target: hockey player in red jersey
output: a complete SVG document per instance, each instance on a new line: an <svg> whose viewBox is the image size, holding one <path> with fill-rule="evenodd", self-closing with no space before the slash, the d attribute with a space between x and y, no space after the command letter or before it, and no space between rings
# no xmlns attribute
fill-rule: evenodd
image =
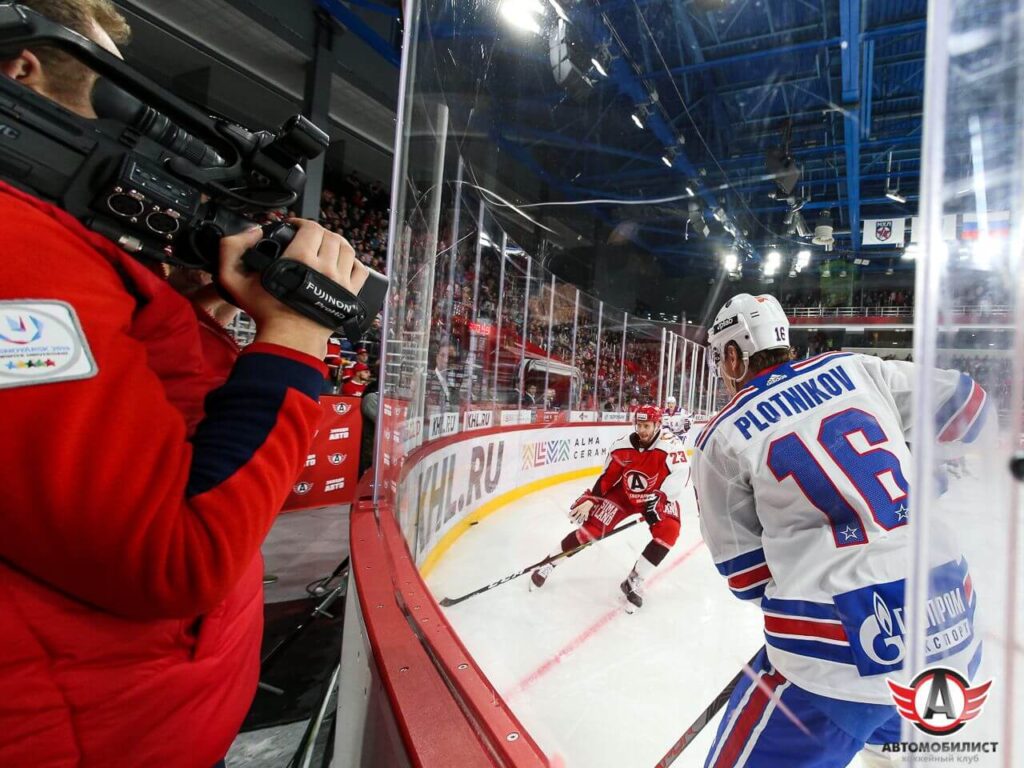
<svg viewBox="0 0 1024 768"><path fill-rule="evenodd" d="M687 481L688 466L684 447L671 431L661 429L662 413L656 405L639 406L634 415L635 431L611 445L604 469L592 489L581 495L571 507L569 516L580 527L566 536L561 543L561 552L568 552L592 540L602 538L624 520L634 515L642 515L650 528L652 538L620 586L631 608L639 608L643 602L643 583L663 560L678 538L680 528L678 499ZM549 562L532 573L531 580L535 587L542 587L556 565Z"/></svg>

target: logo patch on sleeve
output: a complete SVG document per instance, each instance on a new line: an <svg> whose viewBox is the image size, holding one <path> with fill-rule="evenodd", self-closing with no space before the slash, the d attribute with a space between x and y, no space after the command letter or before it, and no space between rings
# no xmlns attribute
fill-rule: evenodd
<svg viewBox="0 0 1024 768"><path fill-rule="evenodd" d="M98 369L74 309L68 303L51 300L13 300L0 302L0 388L7 388L95 377Z"/></svg>

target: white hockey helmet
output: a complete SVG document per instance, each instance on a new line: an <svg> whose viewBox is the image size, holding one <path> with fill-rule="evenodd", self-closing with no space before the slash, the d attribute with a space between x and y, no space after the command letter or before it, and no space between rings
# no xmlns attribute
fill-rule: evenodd
<svg viewBox="0 0 1024 768"><path fill-rule="evenodd" d="M666 404L675 405L677 401L675 397L670 395L666 399Z"/></svg>
<svg viewBox="0 0 1024 768"><path fill-rule="evenodd" d="M736 342L745 363L757 352L774 349L785 349L789 347L789 322L778 300L773 296L766 294L755 296L746 293L736 295L725 303L717 314L708 334L709 363L715 372L719 372L719 366L728 342Z"/></svg>

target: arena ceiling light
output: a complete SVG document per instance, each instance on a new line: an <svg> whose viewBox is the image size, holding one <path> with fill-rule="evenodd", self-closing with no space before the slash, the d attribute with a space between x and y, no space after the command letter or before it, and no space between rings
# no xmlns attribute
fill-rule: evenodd
<svg viewBox="0 0 1024 768"><path fill-rule="evenodd" d="M781 263L781 255L778 251L773 249L767 253L763 269L763 273L765 277L771 277L775 275Z"/></svg>
<svg viewBox="0 0 1024 768"><path fill-rule="evenodd" d="M604 77L608 76L606 71L599 60L595 57L590 59L593 67L597 73Z"/></svg>
<svg viewBox="0 0 1024 768"><path fill-rule="evenodd" d="M809 266L811 256L811 252L805 249L798 252L795 264L795 270L798 272Z"/></svg>
<svg viewBox="0 0 1024 768"><path fill-rule="evenodd" d="M690 197L694 197L696 193L695 193L693 189L690 185L686 185L684 188L686 192Z"/></svg>
<svg viewBox="0 0 1024 768"><path fill-rule="evenodd" d="M726 272L733 273L737 271L739 264L738 253L733 250L725 253L723 259L723 266Z"/></svg>
<svg viewBox="0 0 1024 768"><path fill-rule="evenodd" d="M644 129L645 126L642 119L638 116L639 115L635 112L631 114L631 118L638 129Z"/></svg>
<svg viewBox="0 0 1024 768"><path fill-rule="evenodd" d="M500 14L511 27L536 34L540 34L541 30L539 19L545 15L544 6L537 0L502 0L499 10Z"/></svg>
<svg viewBox="0 0 1024 768"><path fill-rule="evenodd" d="M894 190L891 186L892 156L891 150L888 154L886 181L885 197L899 204L906 204L907 198L901 194L898 187Z"/></svg>

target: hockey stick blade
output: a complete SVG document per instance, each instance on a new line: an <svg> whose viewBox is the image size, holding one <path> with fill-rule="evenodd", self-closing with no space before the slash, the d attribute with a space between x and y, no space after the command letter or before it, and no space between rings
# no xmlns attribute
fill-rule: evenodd
<svg viewBox="0 0 1024 768"><path fill-rule="evenodd" d="M655 766L655 768L668 768L679 756L696 738L722 707L727 703L736 687L745 675L745 670L752 666L757 657L756 653L747 663L700 714L691 725Z"/></svg>
<svg viewBox="0 0 1024 768"><path fill-rule="evenodd" d="M438 604L442 607L450 607L477 595L488 591L534 570L544 565L575 554L596 542L605 540L639 523L642 519L636 519L611 531L599 539L591 539L575 548L566 552L562 552L554 556L550 556L543 559L503 578L456 598L446 597L441 599Z"/></svg>

